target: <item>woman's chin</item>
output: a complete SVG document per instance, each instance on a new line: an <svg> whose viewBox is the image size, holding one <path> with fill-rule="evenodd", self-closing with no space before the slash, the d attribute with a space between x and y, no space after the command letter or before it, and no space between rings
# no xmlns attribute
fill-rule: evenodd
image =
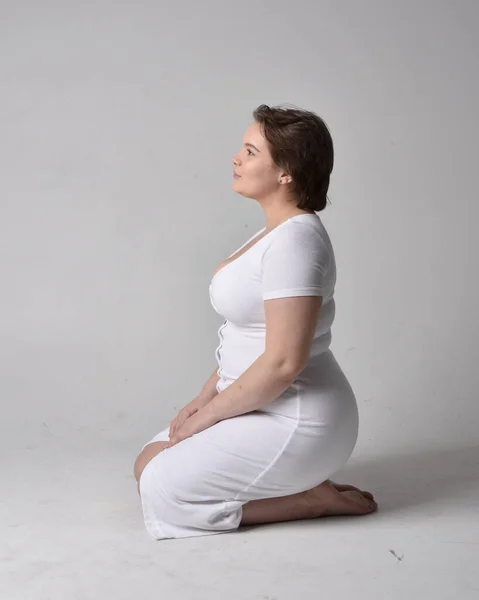
<svg viewBox="0 0 479 600"><path fill-rule="evenodd" d="M240 190L241 190L241 186L238 179L234 179L232 185L233 190L239 193L241 193Z"/></svg>

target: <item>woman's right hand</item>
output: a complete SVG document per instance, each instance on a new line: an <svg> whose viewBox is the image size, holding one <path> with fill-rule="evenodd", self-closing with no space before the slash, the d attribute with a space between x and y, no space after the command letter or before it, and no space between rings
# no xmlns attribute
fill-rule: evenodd
<svg viewBox="0 0 479 600"><path fill-rule="evenodd" d="M189 418L209 403L209 400L206 400L198 396L188 404L184 408L180 410L177 416L171 421L169 431L169 438L171 439L174 435L185 422Z"/></svg>

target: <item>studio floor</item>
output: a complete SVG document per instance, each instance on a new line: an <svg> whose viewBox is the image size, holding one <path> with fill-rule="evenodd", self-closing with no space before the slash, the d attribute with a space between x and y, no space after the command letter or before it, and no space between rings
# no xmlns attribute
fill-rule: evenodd
<svg viewBox="0 0 479 600"><path fill-rule="evenodd" d="M21 444L9 443L1 452L2 480L0 538L0 596L6 600L130 600L134 598L158 598L172 600L297 600L304 598L402 599L475 600L479 597L479 449L462 447L419 449L402 454L395 452L368 455L358 452L334 479L373 491L381 507L378 513L364 517L338 517L241 529L236 533L181 540L156 541L147 536L131 467L140 445L118 439L106 440L83 433L71 438L46 431L39 439Z"/></svg>

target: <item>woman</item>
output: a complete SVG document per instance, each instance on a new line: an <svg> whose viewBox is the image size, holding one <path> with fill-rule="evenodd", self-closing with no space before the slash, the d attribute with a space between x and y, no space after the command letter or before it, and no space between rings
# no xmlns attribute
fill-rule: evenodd
<svg viewBox="0 0 479 600"><path fill-rule="evenodd" d="M378 509L372 495L357 488L333 483L328 478L347 462L356 444L358 432L358 410L354 392L330 350L331 328L335 315L334 290L337 272L330 239L317 213L325 208L333 159L333 143L325 123L314 112L261 105L253 113L254 121L245 134L241 151L234 157L234 191L259 203L265 214L267 224L219 266L210 283L210 299L215 310L226 318L218 331L220 340L216 353L218 370L213 373L198 396L184 408L169 426L144 446L134 466L147 531L154 539L179 538L233 531L241 524L256 524L343 514L365 515Z"/></svg>

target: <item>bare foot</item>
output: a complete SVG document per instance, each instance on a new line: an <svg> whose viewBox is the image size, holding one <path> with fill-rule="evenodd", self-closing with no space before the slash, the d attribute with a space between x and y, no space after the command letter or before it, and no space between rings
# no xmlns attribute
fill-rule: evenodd
<svg viewBox="0 0 479 600"><path fill-rule="evenodd" d="M339 493L343 498L342 502L331 508L327 511L326 515L363 515L372 513L377 511L378 507L377 503L373 500L367 499L361 492L353 491L344 491Z"/></svg>
<svg viewBox="0 0 479 600"><path fill-rule="evenodd" d="M369 514L376 511L378 507L377 503L373 500L367 498L359 491L354 490L338 491L332 482L327 481L306 492L305 497L309 504L313 512L314 516L319 517L338 515L362 515Z"/></svg>
<svg viewBox="0 0 479 600"><path fill-rule="evenodd" d="M354 486L345 484L339 484L334 482L330 480L330 482L339 492L348 491L354 491L358 492L363 495L366 499L375 501L374 500L374 498L373 494L367 491L360 490L360 489Z"/></svg>

